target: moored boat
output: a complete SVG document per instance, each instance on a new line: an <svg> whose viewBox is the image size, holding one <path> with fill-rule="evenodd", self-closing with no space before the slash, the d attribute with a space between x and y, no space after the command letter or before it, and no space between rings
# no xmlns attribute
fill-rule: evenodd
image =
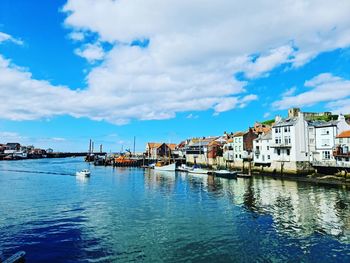
<svg viewBox="0 0 350 263"><path fill-rule="evenodd" d="M175 171L176 167L176 163L168 164L167 165L162 162L158 162L154 167L154 170L165 171Z"/></svg>
<svg viewBox="0 0 350 263"><path fill-rule="evenodd" d="M199 174L208 175L209 171L206 169L205 169L198 167L195 166L193 167L188 168L188 173L197 174Z"/></svg>
<svg viewBox="0 0 350 263"><path fill-rule="evenodd" d="M237 172L235 171L221 170L217 170L213 172L215 176L220 177L226 178L233 179L237 178Z"/></svg>

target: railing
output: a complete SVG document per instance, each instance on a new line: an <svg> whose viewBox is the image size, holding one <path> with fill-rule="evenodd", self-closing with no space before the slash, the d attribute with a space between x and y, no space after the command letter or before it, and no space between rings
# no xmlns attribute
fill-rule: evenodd
<svg viewBox="0 0 350 263"><path fill-rule="evenodd" d="M281 143L277 144L273 144L269 147L274 148L289 148L293 147L289 144L286 144Z"/></svg>
<svg viewBox="0 0 350 263"><path fill-rule="evenodd" d="M313 161L312 164L313 166L326 167L343 167L350 168L350 163L339 161Z"/></svg>

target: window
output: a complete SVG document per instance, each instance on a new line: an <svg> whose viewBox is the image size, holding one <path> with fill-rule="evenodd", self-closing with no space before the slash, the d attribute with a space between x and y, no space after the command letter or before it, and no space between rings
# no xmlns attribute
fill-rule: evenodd
<svg viewBox="0 0 350 263"><path fill-rule="evenodd" d="M287 149L287 155L290 156L290 149Z"/></svg>
<svg viewBox="0 0 350 263"><path fill-rule="evenodd" d="M290 132L290 126L286 126L285 128L284 126L284 132Z"/></svg>
<svg viewBox="0 0 350 263"><path fill-rule="evenodd" d="M267 146L267 150L269 150L269 146Z"/></svg>
<svg viewBox="0 0 350 263"><path fill-rule="evenodd" d="M267 155L267 159L271 160L270 159L270 155Z"/></svg>
<svg viewBox="0 0 350 263"><path fill-rule="evenodd" d="M291 143L291 139L290 136L286 136L285 139L285 143L286 145Z"/></svg>
<svg viewBox="0 0 350 263"><path fill-rule="evenodd" d="M325 151L321 152L323 153L323 159L329 160L330 158L330 151Z"/></svg>
<svg viewBox="0 0 350 263"><path fill-rule="evenodd" d="M279 149L277 149L277 155L280 156L281 152L281 150Z"/></svg>
<svg viewBox="0 0 350 263"><path fill-rule="evenodd" d="M278 128L275 128L275 133L278 133Z"/></svg>

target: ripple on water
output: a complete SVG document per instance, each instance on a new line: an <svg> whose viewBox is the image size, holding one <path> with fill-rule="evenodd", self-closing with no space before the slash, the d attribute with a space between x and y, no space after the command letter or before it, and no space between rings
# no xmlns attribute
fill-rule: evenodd
<svg viewBox="0 0 350 263"><path fill-rule="evenodd" d="M229 180L207 176L166 173L133 169L90 166L92 177L86 180L81 181L72 176L65 176L87 167L80 157L56 160L29 160L21 162L0 162L0 210L3 214L0 218L0 240L1 248L6 255L18 250L26 250L28 262L127 262L131 261L158 262L338 262L350 262L350 195L346 189L322 187L292 181L263 178Z"/></svg>

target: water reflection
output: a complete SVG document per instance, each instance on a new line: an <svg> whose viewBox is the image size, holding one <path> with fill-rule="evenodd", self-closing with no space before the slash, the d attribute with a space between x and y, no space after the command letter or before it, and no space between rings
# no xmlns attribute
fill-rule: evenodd
<svg viewBox="0 0 350 263"><path fill-rule="evenodd" d="M29 251L28 262L111 262L143 261L224 262L293 262L297 261L332 262L350 260L350 198L347 189L324 187L290 181L259 177L231 180L210 176L136 169L132 168L91 167L92 178L76 178L59 174L85 168L83 161L49 161L43 162L19 163L17 168L24 171L29 169L54 171L55 173L39 174L11 172L1 172L0 162L0 210L3 214L0 218L0 243L4 252L22 249Z"/></svg>

